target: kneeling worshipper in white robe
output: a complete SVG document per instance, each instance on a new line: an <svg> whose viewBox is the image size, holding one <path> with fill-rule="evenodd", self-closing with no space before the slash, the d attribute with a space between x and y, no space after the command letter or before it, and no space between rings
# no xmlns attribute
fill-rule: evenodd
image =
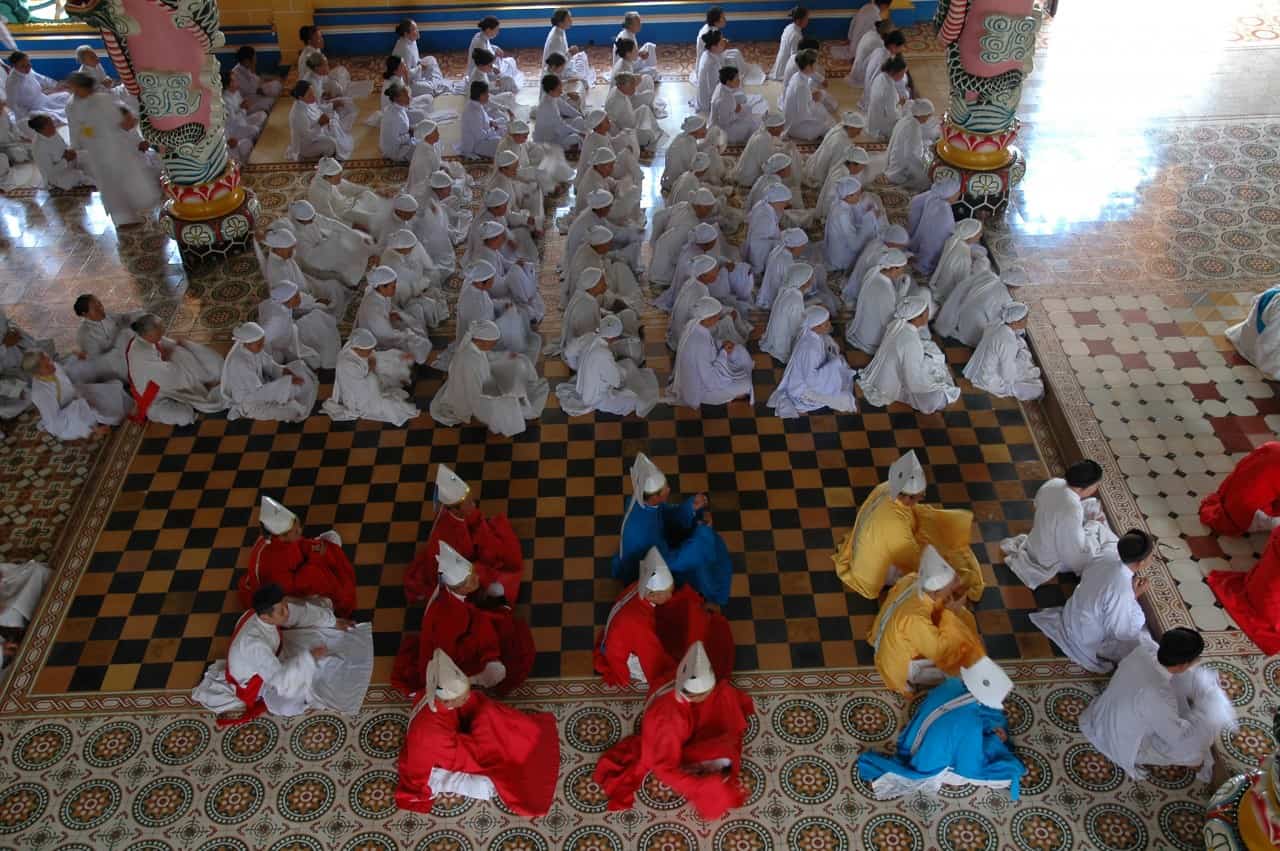
<svg viewBox="0 0 1280 851"><path fill-rule="evenodd" d="M884 253L858 288L853 315L846 328L846 340L850 346L872 355L877 353L887 328L893 320L900 298L899 285L907 273L907 255L899 249L893 249Z"/></svg>
<svg viewBox="0 0 1280 851"><path fill-rule="evenodd" d="M806 234L802 229L793 227L783 231L780 242L769 255L760 287L756 295L755 306L762 309L770 309L783 287L788 269L800 262L809 264L813 269L815 280L812 297L819 299L829 310L837 309L835 298L826 287L826 271L822 266L820 245L812 246Z"/></svg>
<svg viewBox="0 0 1280 851"><path fill-rule="evenodd" d="M1061 571L1080 574L1091 561L1114 546L1118 539L1109 526L1097 495L1104 470L1096 461L1086 459L1068 467L1063 478L1054 478L1044 483L1036 493L1034 514L1031 532L1006 539L1001 542L1007 565L1032 591Z"/></svg>
<svg viewBox="0 0 1280 851"><path fill-rule="evenodd" d="M1040 369L1035 365L1025 337L1027 306L1019 302L1010 302L1002 308L999 320L989 326L964 369L963 374L974 386L996 396L1016 398L1021 401L1030 401L1044 397L1044 387Z"/></svg>
<svg viewBox="0 0 1280 851"><path fill-rule="evenodd" d="M290 91L293 99L288 118L290 141L285 153L286 159L293 161L332 157L344 160L350 158L354 147L354 141L332 106L319 102L314 85L305 80L299 80Z"/></svg>
<svg viewBox="0 0 1280 851"><path fill-rule="evenodd" d="M1256 296L1244 321L1227 329L1226 336L1239 353L1268 378L1274 381L1280 381L1280 285L1276 285Z"/></svg>
<svg viewBox="0 0 1280 851"><path fill-rule="evenodd" d="M531 362L535 362L542 349L543 338L531 330L527 314L517 305L507 299L494 299L491 294L495 285L497 270L488 261L478 260L468 267L456 305L456 341L432 363L436 369L447 370L452 359L468 338L469 331L477 322L488 321L499 327L501 336L494 342L500 352L520 353Z"/></svg>
<svg viewBox="0 0 1280 851"><path fill-rule="evenodd" d="M17 51L8 57L10 65L2 81L4 85L6 98L18 120L23 120L34 114L43 114L60 123L66 124L66 109L72 96L63 85L47 76L33 70L29 56L25 52Z"/></svg>
<svg viewBox="0 0 1280 851"><path fill-rule="evenodd" d="M577 215L566 236L564 257L572 259L580 248L588 241L588 235L595 227L607 227L613 234L613 245L620 256L624 258L633 271L641 270L640 255L644 240L644 228L640 226L619 226L609 219L615 199L612 193L606 190L596 190L589 195L587 201L588 208Z"/></svg>
<svg viewBox="0 0 1280 851"><path fill-rule="evenodd" d="M309 185L307 198L318 214L331 217L366 232L372 232L376 224L386 218L390 200L380 196L360 185L343 179L343 165L329 156L319 161L315 175Z"/></svg>
<svg viewBox="0 0 1280 851"><path fill-rule="evenodd" d="M383 157L394 162L408 163L413 154L416 141L412 130L410 112L411 94L408 88L396 83L386 88L384 93L388 101L383 107L380 117L379 149Z"/></svg>
<svg viewBox="0 0 1280 851"><path fill-rule="evenodd" d="M447 173L439 171L432 175L430 193L426 201L420 203L418 215L414 222L415 230L436 267L446 276L451 276L457 269L456 245L465 242L472 216L471 210L458 207L465 213L465 219L459 219L459 226L454 226L455 216L458 211L450 207L452 188L451 179Z"/></svg>
<svg viewBox="0 0 1280 851"><path fill-rule="evenodd" d="M982 233L982 224L977 219L967 218L956 222L954 229L943 245L940 256L929 280L929 287L938 303L945 303L956 286L975 272L974 261L980 257L986 260L986 251L979 243Z"/></svg>
<svg viewBox="0 0 1280 851"><path fill-rule="evenodd" d="M512 209L528 214L532 220L532 229L542 231L545 223L545 203L543 190L535 176L520 177L520 156L513 150L499 150L495 155L494 169L485 185L485 191L496 188L507 192L511 200Z"/></svg>
<svg viewBox="0 0 1280 851"><path fill-rule="evenodd" d="M590 167L592 155L600 147L612 148L617 156L619 177L628 176L636 187L643 186L644 174L639 164L640 146L634 132L617 127L604 109L594 109L586 115L585 124L589 131L584 140L574 181L576 187Z"/></svg>
<svg viewBox="0 0 1280 851"><path fill-rule="evenodd" d="M909 205L907 229L910 237L909 250L915 255L917 268L925 275L931 275L937 264L946 240L954 231L956 224L952 206L960 197L962 188L958 179L950 177L938 177L929 189L913 197Z"/></svg>
<svg viewBox="0 0 1280 851"><path fill-rule="evenodd" d="M601 320L596 332L590 335L579 356L575 381L561 383L555 388L562 409L569 416L581 416L598 410L623 417L631 413L644 418L659 401L660 393L658 380L652 369L639 367L631 358L618 356L614 345L626 339L622 321L616 316L607 313Z"/></svg>
<svg viewBox="0 0 1280 851"><path fill-rule="evenodd" d="M738 187L751 188L764 172L764 165L773 154L785 154L791 158L793 162L800 160L797 146L791 141L783 137L785 126L785 118L780 111L772 110L765 113L762 127L751 136L739 157L732 173L732 180Z"/></svg>
<svg viewBox="0 0 1280 851"><path fill-rule="evenodd" d="M335 278L347 287L357 287L369 267L369 259L377 253L369 235L356 230L339 220L326 215L319 215L310 201L300 200L289 204L289 218L272 223L272 228L285 227L293 232L297 240L296 261L305 273L321 279Z"/></svg>
<svg viewBox="0 0 1280 851"><path fill-rule="evenodd" d="M702 34L699 38L699 50L694 69L692 82L694 89L694 97L688 102L694 111L704 117L709 113L714 92L719 83L719 72L725 65L728 42L727 38L719 31L710 31Z"/></svg>
<svg viewBox="0 0 1280 851"><path fill-rule="evenodd" d="M1216 669L1199 666L1205 639L1193 629L1178 627L1165 631L1156 650L1142 643L1120 662L1106 689L1087 706L1079 718L1080 729L1089 743L1134 780L1145 780L1148 774L1140 765L1197 767L1197 779L1203 783L1212 779L1214 764L1213 747L1223 732L1236 727L1235 709L1221 686Z"/></svg>
<svg viewBox="0 0 1280 851"><path fill-rule="evenodd" d="M498 113L499 105L490 103L490 87L486 82L479 80L470 83L470 94L461 116L461 140L459 150L464 159L492 159L508 123L506 113Z"/></svg>
<svg viewBox="0 0 1280 851"><path fill-rule="evenodd" d="M253 593L253 608L245 613L236 624L226 660L212 663L191 697L214 713L241 711L238 717L217 719L218 728L246 723L262 715L297 716L315 708L353 715L360 711L373 671L373 633L371 624L358 624L334 616L330 601L320 597L286 598L280 586L269 583Z"/></svg>
<svg viewBox="0 0 1280 851"><path fill-rule="evenodd" d="M668 346L675 346L700 298L709 297L716 299L724 309L721 323L716 329L717 339L733 341L736 345L744 347L751 334L752 325L746 317L751 308L750 278L739 273L736 265L709 255L699 255L690 266L691 279L684 283L673 307L668 340ZM734 265L733 274L729 270L729 265Z"/></svg>
<svg viewBox="0 0 1280 851"><path fill-rule="evenodd" d="M401 311L397 303L398 281L395 271L386 266L377 266L368 273L366 291L357 312L354 327L369 330L382 348L396 349L412 356L415 363L422 364L428 360L432 347L423 317L408 310Z"/></svg>
<svg viewBox="0 0 1280 851"><path fill-rule="evenodd" d="M689 169L676 181L666 199L666 207L673 207L684 201L690 201L698 190L705 187L715 195L718 201L718 217L725 228L730 232L736 232L741 226L745 219L743 212L728 204L734 193L733 186L716 186L710 182L710 158L705 152L699 151L695 156Z"/></svg>
<svg viewBox="0 0 1280 851"><path fill-rule="evenodd" d="M338 356L332 395L322 406L322 411L336 422L363 419L384 422L400 427L421 413L405 388L411 381L412 355L395 349L376 351L377 340L368 329L356 328Z"/></svg>
<svg viewBox="0 0 1280 851"><path fill-rule="evenodd" d="M775 184L766 190L763 198L750 209L747 227L747 240L743 256L756 274L762 276L766 269L768 259L773 250L781 243L783 216L792 203L792 191L784 184Z"/></svg>
<svg viewBox="0 0 1280 851"><path fill-rule="evenodd" d="M486 221L500 221L508 230L510 259L523 259L536 266L539 261L539 254L535 240L538 233L532 215L522 210L514 209L511 204L511 196L504 189L487 190L484 196L483 208L473 220L467 239L467 249L463 257L464 265L473 262L472 252L482 244L481 227Z"/></svg>
<svg viewBox="0 0 1280 851"><path fill-rule="evenodd" d="M38 609L44 590L52 573L46 564L30 560L24 563L0 563L0 626L10 630L24 630ZM9 660L17 651L16 644L4 640L0 645L0 684L6 675L4 670Z"/></svg>
<svg viewBox="0 0 1280 851"><path fill-rule="evenodd" d="M717 140L713 139L705 118L692 114L683 120L681 132L675 136L667 148L665 165L660 181L661 192L670 193L683 176L693 169L694 163L699 153L705 154L708 162L707 167L710 173L706 176L709 183L722 181L725 169ZM712 169L712 156L716 161ZM675 203L668 198L668 204Z"/></svg>
<svg viewBox="0 0 1280 851"><path fill-rule="evenodd" d="M496 152L496 156L501 156L504 151L513 151L518 157L518 176L520 180L536 183L545 195L560 193L574 178L575 169L567 163L563 148L558 145L530 141L530 125L524 120L515 120L508 126L507 131Z"/></svg>
<svg viewBox="0 0 1280 851"><path fill-rule="evenodd" d="M24 357L31 352L43 352L56 357L56 351L52 340L36 340L22 330L6 316L4 310L0 308L0 419L11 419L18 416L31 406L30 389L31 379L23 367ZM88 377L88 370L76 369L77 378ZM78 366L78 359L67 360L65 368Z"/></svg>
<svg viewBox="0 0 1280 851"><path fill-rule="evenodd" d="M318 391L318 382L313 372L299 359L282 366L266 349L265 330L255 322L246 322L233 331L234 344L223 363L221 388L229 420L244 418L296 422L305 420L313 409Z"/></svg>
<svg viewBox="0 0 1280 851"><path fill-rule="evenodd" d="M862 183L855 177L845 177L838 182L835 193L836 200L827 219L823 244L827 266L832 274L842 277L853 267L863 247L878 231L878 222L861 207Z"/></svg>
<svg viewBox="0 0 1280 851"><path fill-rule="evenodd" d="M452 192L465 204L471 200L473 180L459 162L444 160L441 151L440 135L437 122L429 119L418 123L413 130L417 140L410 163L406 190L423 205L433 196L431 180L436 172L444 171L451 180Z"/></svg>
<svg viewBox="0 0 1280 851"><path fill-rule="evenodd" d="M857 409L854 387L857 372L850 366L831 335L830 315L826 308L815 304L805 309L801 329L795 341L781 380L767 402L779 418L791 418L825 408L837 413L855 413Z"/></svg>
<svg viewBox="0 0 1280 851"><path fill-rule="evenodd" d="M346 131L350 132L358 115L358 109L354 100L352 83L349 71L344 67L332 68L324 54L318 51L308 56L299 72L299 81L309 82L319 102L332 109L339 122Z"/></svg>
<svg viewBox="0 0 1280 851"><path fill-rule="evenodd" d="M620 40L629 39L637 46L632 60L637 73L653 77L657 76L658 70L657 46L651 42L642 42L639 36L642 26L642 19L638 12L631 11L624 14L622 28L614 39L615 43Z"/></svg>
<svg viewBox="0 0 1280 851"><path fill-rule="evenodd" d="M537 286L536 267L523 258L515 259L515 253L510 251L510 233L502 221L490 220L480 225L481 245L470 254L471 262L487 262L495 269L495 283L490 297L511 302L524 313L531 324L540 323L545 315L545 305Z"/></svg>
<svg viewBox="0 0 1280 851"><path fill-rule="evenodd" d="M864 87L865 108L868 124L866 129L867 135L878 141L889 139L902 116L908 98L898 87L906 76L907 66L905 57L898 55L889 55L878 66L869 63L867 74L870 82Z"/></svg>
<svg viewBox="0 0 1280 851"><path fill-rule="evenodd" d="M276 286L287 281L297 284L337 318L344 316L350 299L348 289L335 278L321 277L305 273L295 256L298 241L293 230L286 227L276 227L268 230L265 240L268 250L261 260L263 274L269 286ZM367 255L362 253L362 257L367 267Z"/></svg>
<svg viewBox="0 0 1280 851"><path fill-rule="evenodd" d="M540 417L549 393L548 382L539 376L531 360L515 351L495 351L501 337L498 325L488 319L471 323L461 340L449 366L447 379L430 404L430 414L435 421L446 426L466 425L473 418L487 426L491 432L508 437L522 433L526 427L526 421Z"/></svg>
<svg viewBox="0 0 1280 851"><path fill-rule="evenodd" d="M634 310L641 309L644 297L634 273L621 255L613 248L613 232L608 227L600 226L591 229L584 244L577 251L569 263L561 283L562 303L566 301L579 282L581 277L588 269L597 268L602 271L610 303L619 302Z"/></svg>
<svg viewBox="0 0 1280 851"><path fill-rule="evenodd" d="M560 7L553 12L550 20L552 25L545 41L541 60L545 66L553 55L558 55L567 63L564 69L566 78L580 80L588 88L596 84L596 75L590 64L588 54L576 46L570 44L566 31L574 25L570 8Z"/></svg>
<svg viewBox="0 0 1280 851"><path fill-rule="evenodd" d="M612 124L624 131L633 132L641 149L646 150L652 149L664 134L658 123L658 118L653 107L642 102L637 93L639 79L636 75L625 72L614 77L614 87L606 101L605 108Z"/></svg>
<svg viewBox="0 0 1280 851"><path fill-rule="evenodd" d="M745 346L736 345L732 340L717 341L712 329L720 323L724 309L716 299L704 296L697 303L685 327L677 349L669 390L669 394L678 404L697 409L703 404L722 405L740 398L754 404L754 390L752 384L752 359Z"/></svg>
<svg viewBox="0 0 1280 851"><path fill-rule="evenodd" d="M72 381L62 367L43 351L33 350L24 354L22 364L24 369L31 377L30 399L40 414L40 428L56 438L66 441L86 439L92 435L109 433L111 426L117 425L132 411L133 403L120 380L111 380L101 383L77 384Z"/></svg>
<svg viewBox="0 0 1280 851"><path fill-rule="evenodd" d="M436 268L413 232L405 227L394 233L380 259L380 264L391 269L396 274L397 286L394 299L397 310L406 312L413 317L413 327L435 328L448 317L447 299L439 284L444 277Z"/></svg>
<svg viewBox="0 0 1280 851"><path fill-rule="evenodd" d="M795 57L800 70L788 82L783 98L782 106L786 122L786 134L792 140L810 142L823 137L835 122L823 99L824 94L816 77L816 52L804 51Z"/></svg>
<svg viewBox="0 0 1280 851"><path fill-rule="evenodd" d="M960 395L943 353L932 339L921 337L928 329L928 299L912 295L900 303L873 360L862 374L858 382L868 403L877 407L884 407L896 401L906 403L921 413L930 414L941 410L958 399Z"/></svg>
<svg viewBox="0 0 1280 851"><path fill-rule="evenodd" d="M117 314L108 313L98 298L90 293L79 295L73 305L73 310L80 320L77 330L77 346L80 353L76 380L82 382L117 380L122 382L127 380L124 352L129 340L134 336L130 325L146 311L137 311Z"/></svg>
<svg viewBox="0 0 1280 851"><path fill-rule="evenodd" d="M953 338L973 348L980 341L985 329L999 319L1002 309L1013 301L1006 284L985 263L974 265L979 270L956 286L937 314L934 329L940 336Z"/></svg>
<svg viewBox="0 0 1280 851"><path fill-rule="evenodd" d="M1145 614L1138 600L1149 588L1149 580L1143 573L1152 562L1155 541L1148 535L1136 528L1121 536L1114 549L1097 556L1089 562L1078 585L1063 606L1043 609L1030 615L1029 619L1073 661L1089 671L1101 674L1108 673L1137 646L1145 645L1154 650L1155 645L1148 628Z"/></svg>
<svg viewBox="0 0 1280 851"><path fill-rule="evenodd" d="M890 137L888 152L888 161L885 176L891 183L898 184L912 191L921 191L930 185L925 156L926 146L923 125L929 121L933 114L933 104L928 99L917 99L910 102L907 113L897 121Z"/></svg>
<svg viewBox="0 0 1280 851"><path fill-rule="evenodd" d="M178 341L164 336L165 328L157 317L148 313L138 318L131 326L136 336L126 346L126 363L139 414L154 422L182 426L189 425L195 421L197 413L216 413L226 407L219 387L223 362L223 358L211 349L187 340Z"/></svg>
<svg viewBox="0 0 1280 851"><path fill-rule="evenodd" d="M801 161L787 154L775 153L766 160L762 174L752 186L744 206L749 211L762 199L764 194L771 185L786 185L792 191L792 205L788 210L786 218L791 225L799 227L807 227L816 215L814 211L796 208L798 198L801 202L803 198L801 181L798 177L799 171L795 164Z"/></svg>
<svg viewBox="0 0 1280 851"><path fill-rule="evenodd" d="M618 356L628 358L638 364L644 362L644 350L638 313L607 289L607 279L601 269L588 267L573 279L576 287L564 310L559 341L547 354L560 354L571 369L578 369L578 359L598 327L603 315L615 315L623 325L623 336L613 342L613 347Z"/></svg>
<svg viewBox="0 0 1280 851"><path fill-rule="evenodd" d="M617 157L614 151L608 148L598 148L592 155L591 167L577 184L575 212L580 213L587 205L587 198L595 191L604 190L610 192L614 198L609 217L612 224L621 227L642 227L644 217L641 207L639 187L633 184L627 175L618 176Z"/></svg>
<svg viewBox="0 0 1280 851"><path fill-rule="evenodd" d="M547 72L541 79L541 94L533 116L534 123L532 136L535 143L559 149L562 155L580 148L587 133L587 129L583 115L565 94L565 84L559 76Z"/></svg>
<svg viewBox="0 0 1280 851"><path fill-rule="evenodd" d="M708 121L711 127L719 132L727 145L744 145L762 126L762 117L768 105L761 95L748 95L742 91L742 76L738 67L723 64L718 73L719 82L712 94Z"/></svg>
<svg viewBox="0 0 1280 851"><path fill-rule="evenodd" d="M699 224L705 222L714 222L717 203L714 193L706 187L700 187L689 201L666 207L654 215L652 259L648 271L649 281L661 287L674 282L674 275L681 250Z"/></svg>
<svg viewBox="0 0 1280 851"><path fill-rule="evenodd" d="M258 305L258 321L265 331L267 350L281 364L301 359L312 369L331 369L335 366L341 342L336 318L291 281L284 281L270 288L270 297Z"/></svg>
<svg viewBox="0 0 1280 851"><path fill-rule="evenodd" d="M759 343L760 349L784 365L789 360L794 342L802 329L806 306L805 299L814 282L814 268L806 263L795 263L787 270L783 288L772 306L764 334Z"/></svg>
<svg viewBox="0 0 1280 851"><path fill-rule="evenodd" d="M724 239L719 228L709 221L702 221L695 226L688 241L680 251L672 286L667 289L653 302L654 306L668 313L672 312L684 288L694 276L692 269L695 260L702 255L708 255L717 260L725 277L730 291L742 293L750 292L752 288L752 271L749 265L734 258L733 246Z"/></svg>
<svg viewBox="0 0 1280 851"><path fill-rule="evenodd" d="M804 161L803 176L805 185L809 187L822 187L831 169L842 164L848 151L857 147L855 140L865 126L865 118L861 113L854 111L847 111L841 114L840 122L828 130L817 150Z"/></svg>
<svg viewBox="0 0 1280 851"><path fill-rule="evenodd" d="M42 113L30 117L27 122L34 135L31 145L32 157L45 183L48 188L66 191L81 186L93 186L93 179L84 169L76 151L63 140L53 119Z"/></svg>
<svg viewBox="0 0 1280 851"><path fill-rule="evenodd" d="M841 157L829 170L821 185L815 210L815 220L820 222L824 221L837 196L835 192L836 186L841 179L847 176L857 178L863 185L863 194L859 205L876 220L881 231L889 226L882 200L867 187L874 178L867 168L871 158L863 148L856 146L849 146Z"/></svg>
<svg viewBox="0 0 1280 851"><path fill-rule="evenodd" d="M858 259L841 292L841 298L847 306L855 306L860 292L861 285L869 272L878 265L885 254L891 250L902 251L905 257L909 238L905 229L899 225L891 225L884 229L881 235L870 239L859 255Z"/></svg>
<svg viewBox="0 0 1280 851"><path fill-rule="evenodd" d="M162 202L162 194L158 181L144 158L138 156L136 136L122 128L121 107L112 95L97 89L93 78L85 74L75 73L67 81L74 95L67 107L71 143L83 157L83 165L93 177L104 207L117 227L141 223Z"/></svg>

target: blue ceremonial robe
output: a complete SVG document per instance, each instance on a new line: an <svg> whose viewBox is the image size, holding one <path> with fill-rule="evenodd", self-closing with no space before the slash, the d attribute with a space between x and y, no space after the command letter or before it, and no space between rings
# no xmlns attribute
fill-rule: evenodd
<svg viewBox="0 0 1280 851"><path fill-rule="evenodd" d="M995 731L1006 728L1007 720L1003 711L984 706L971 696L960 677L951 677L930 691L898 740L896 757L876 752L865 752L859 757L858 769L862 779L871 784L885 774L898 775L911 780L924 780L948 770L968 780L981 781L1009 780L1011 799L1018 800L1020 779L1027 769L1005 743L998 738Z"/></svg>
<svg viewBox="0 0 1280 851"><path fill-rule="evenodd" d="M723 606L728 602L732 572L732 563L723 540L711 527L699 522L700 511L694 511L692 497L679 504L663 503L656 506L648 506L632 497L622 527L620 553L614 556L611 564L613 576L628 585L638 579L640 561L651 547L656 547L668 565L677 583L692 585L707 601Z"/></svg>

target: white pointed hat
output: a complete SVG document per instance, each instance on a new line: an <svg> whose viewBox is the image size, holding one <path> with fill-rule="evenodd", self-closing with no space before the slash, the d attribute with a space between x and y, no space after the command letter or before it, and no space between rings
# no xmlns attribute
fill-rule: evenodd
<svg viewBox="0 0 1280 851"><path fill-rule="evenodd" d="M687 694L697 695L707 693L716 685L716 677L703 643L697 640L688 650L678 666L676 680L677 689Z"/></svg>
<svg viewBox="0 0 1280 851"><path fill-rule="evenodd" d="M447 586L454 587L463 584L471 575L473 571L473 565L445 541L441 541L438 560L439 575Z"/></svg>
<svg viewBox="0 0 1280 851"><path fill-rule="evenodd" d="M1012 689L1013 683L1001 667L988 657L984 656L972 665L961 669L961 677L970 693L983 705L995 709L1002 709L1004 700Z"/></svg>
<svg viewBox="0 0 1280 851"><path fill-rule="evenodd" d="M644 591L658 592L672 589L674 582L673 576L664 558L656 547L651 547L642 559L640 567L640 588Z"/></svg>
<svg viewBox="0 0 1280 851"><path fill-rule="evenodd" d="M926 591L939 591L947 587L954 581L956 574L953 568L945 561L932 544L927 544L922 552L919 567L918 577L922 589Z"/></svg>
<svg viewBox="0 0 1280 851"><path fill-rule="evenodd" d="M903 493L913 495L923 493L927 486L924 470L916 456L914 450L910 450L891 465L889 473L889 485L890 495L895 497Z"/></svg>
<svg viewBox="0 0 1280 851"><path fill-rule="evenodd" d="M664 473L643 453L638 453L636 457L630 472L633 486L633 495L643 498L645 495L659 492L666 486L667 480Z"/></svg>
<svg viewBox="0 0 1280 851"><path fill-rule="evenodd" d="M444 464L440 464L437 469L435 480L437 500L445 505L456 505L465 500L469 492L469 485L450 468Z"/></svg>
<svg viewBox="0 0 1280 851"><path fill-rule="evenodd" d="M436 648L426 668L424 695L428 697L432 711L436 711L435 700L454 700L468 694L470 690L469 679L446 653L443 649Z"/></svg>
<svg viewBox="0 0 1280 851"><path fill-rule="evenodd" d="M297 519L296 515L279 502L269 496L263 495L261 499L260 512L260 522L272 535L282 535L288 533Z"/></svg>

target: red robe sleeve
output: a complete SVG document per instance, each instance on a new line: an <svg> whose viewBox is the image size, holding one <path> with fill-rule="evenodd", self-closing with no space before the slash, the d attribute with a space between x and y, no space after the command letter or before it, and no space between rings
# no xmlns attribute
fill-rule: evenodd
<svg viewBox="0 0 1280 851"><path fill-rule="evenodd" d="M442 586L435 599L424 610L420 632L405 633L391 673L392 685L408 697L416 695L424 685L426 665L437 647L442 648L465 674L473 676L483 670L487 663L501 658L501 644L491 619L482 617L465 601L459 600Z"/></svg>
<svg viewBox="0 0 1280 851"><path fill-rule="evenodd" d="M1271 533L1267 546L1259 562L1246 573L1231 571L1212 571L1206 581L1224 607L1249 638L1268 656L1280 653L1280 527Z"/></svg>
<svg viewBox="0 0 1280 851"><path fill-rule="evenodd" d="M742 805L746 793L737 779L741 745L739 740L736 754L724 753L719 744L699 741L693 719L694 707L680 703L673 693L657 700L646 712L642 722L641 739L642 761L656 777L692 804L703 819L714 822L729 810ZM686 765L720 757L732 758L732 769L726 773L698 774L688 770ZM703 744L714 744L710 749Z"/></svg>
<svg viewBox="0 0 1280 851"><path fill-rule="evenodd" d="M676 660L680 660L695 641L702 641L718 679L726 679L732 674L736 653L734 640L727 620L722 614L712 614L706 610L705 601L699 593L687 584L677 589L670 600L656 610L657 631L668 654Z"/></svg>
<svg viewBox="0 0 1280 851"><path fill-rule="evenodd" d="M524 566L522 546L504 513L486 519L477 508L466 519L474 547L473 556L484 588L495 583L502 585L505 599L513 605L518 601Z"/></svg>
<svg viewBox="0 0 1280 851"><path fill-rule="evenodd" d="M396 803L399 808L424 813L430 813L433 802L429 781L432 769L438 767L450 770L471 773L483 772L484 767L463 744L459 731L459 712L451 710L432 711L425 705L411 718L398 761L399 781L396 793Z"/></svg>
<svg viewBox="0 0 1280 851"><path fill-rule="evenodd" d="M468 752L472 761L483 767L478 770L490 778L506 806L519 815L530 817L543 815L549 810L556 791L559 768L559 744L557 724L553 715L545 712L527 713L502 704L476 692L472 692L472 698L460 711L469 722L469 734L460 737L461 744Z"/></svg>
<svg viewBox="0 0 1280 851"><path fill-rule="evenodd" d="M1256 512L1260 510L1272 516L1280 516L1280 441L1271 441L1263 444L1244 457L1223 481L1216 492L1206 497L1200 507L1200 521L1221 535L1238 536L1246 534Z"/></svg>
<svg viewBox="0 0 1280 851"><path fill-rule="evenodd" d="M506 674L501 684L489 690L494 696L502 697L525 681L532 670L536 657L536 650L530 627L522 620L517 618L510 607L495 609L483 609L472 607L473 621L482 618L487 620L497 639L500 658L506 670Z"/></svg>
<svg viewBox="0 0 1280 851"><path fill-rule="evenodd" d="M656 620L656 609L636 594L624 605L598 637L594 657L594 667L607 684L629 688L632 682L628 660L631 654L635 654L649 684L670 680L674 675L679 657L673 658L666 643L659 637ZM634 584L624 592L624 596L635 588Z"/></svg>
<svg viewBox="0 0 1280 851"><path fill-rule="evenodd" d="M249 609L252 605L252 597L258 588L271 584L278 584L287 596L299 597L320 596L332 601L335 614L340 617L349 617L356 607L356 580L353 566L340 547L322 539L301 539L290 541L261 537L251 551L248 568L240 583L239 591L242 605Z"/></svg>

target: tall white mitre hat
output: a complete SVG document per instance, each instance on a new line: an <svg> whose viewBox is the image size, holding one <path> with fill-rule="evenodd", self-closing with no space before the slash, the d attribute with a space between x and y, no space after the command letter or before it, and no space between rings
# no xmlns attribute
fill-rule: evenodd
<svg viewBox="0 0 1280 851"><path fill-rule="evenodd" d="M961 669L961 677L968 691L982 704L993 709L1002 709L1004 700L1012 689L1013 683L1001 667L988 657L985 656L972 665Z"/></svg>
<svg viewBox="0 0 1280 851"><path fill-rule="evenodd" d="M673 576L664 558L656 547L651 547L642 559L640 567L640 587L645 591L659 592L671 589L674 583Z"/></svg>
<svg viewBox="0 0 1280 851"><path fill-rule="evenodd" d="M939 591L947 587L954 581L956 574L953 568L946 562L932 544L925 546L920 559L918 577L922 589L926 591Z"/></svg>
<svg viewBox="0 0 1280 851"><path fill-rule="evenodd" d="M702 641L696 641L688 650L678 666L676 681L677 689L687 694L696 695L707 693L716 685L716 676Z"/></svg>
<svg viewBox="0 0 1280 851"><path fill-rule="evenodd" d="M441 541L438 562L439 573L446 585L453 587L463 584L473 572L473 565L445 541Z"/></svg>
<svg viewBox="0 0 1280 851"><path fill-rule="evenodd" d="M297 519L296 515L279 502L268 496L264 495L261 500L260 513L260 522L272 535L282 535L288 533Z"/></svg>
<svg viewBox="0 0 1280 851"><path fill-rule="evenodd" d="M664 474L644 453L638 453L631 469L631 475L633 486L633 495L642 498L646 495L659 492L668 483Z"/></svg>
<svg viewBox="0 0 1280 851"><path fill-rule="evenodd" d="M470 684L468 678L442 649L436 648L426 668L424 694L429 698L432 711L436 711L435 700L454 700L469 694Z"/></svg>
<svg viewBox="0 0 1280 851"><path fill-rule="evenodd" d="M924 493L927 485L923 468L916 456L914 450L910 450L902 456L890 467L889 476L889 488L891 496L896 497L903 493L912 495Z"/></svg>
<svg viewBox="0 0 1280 851"><path fill-rule="evenodd" d="M469 485L450 468L443 464L439 464L437 470L435 480L438 501L446 505L456 505L464 500L469 492Z"/></svg>

